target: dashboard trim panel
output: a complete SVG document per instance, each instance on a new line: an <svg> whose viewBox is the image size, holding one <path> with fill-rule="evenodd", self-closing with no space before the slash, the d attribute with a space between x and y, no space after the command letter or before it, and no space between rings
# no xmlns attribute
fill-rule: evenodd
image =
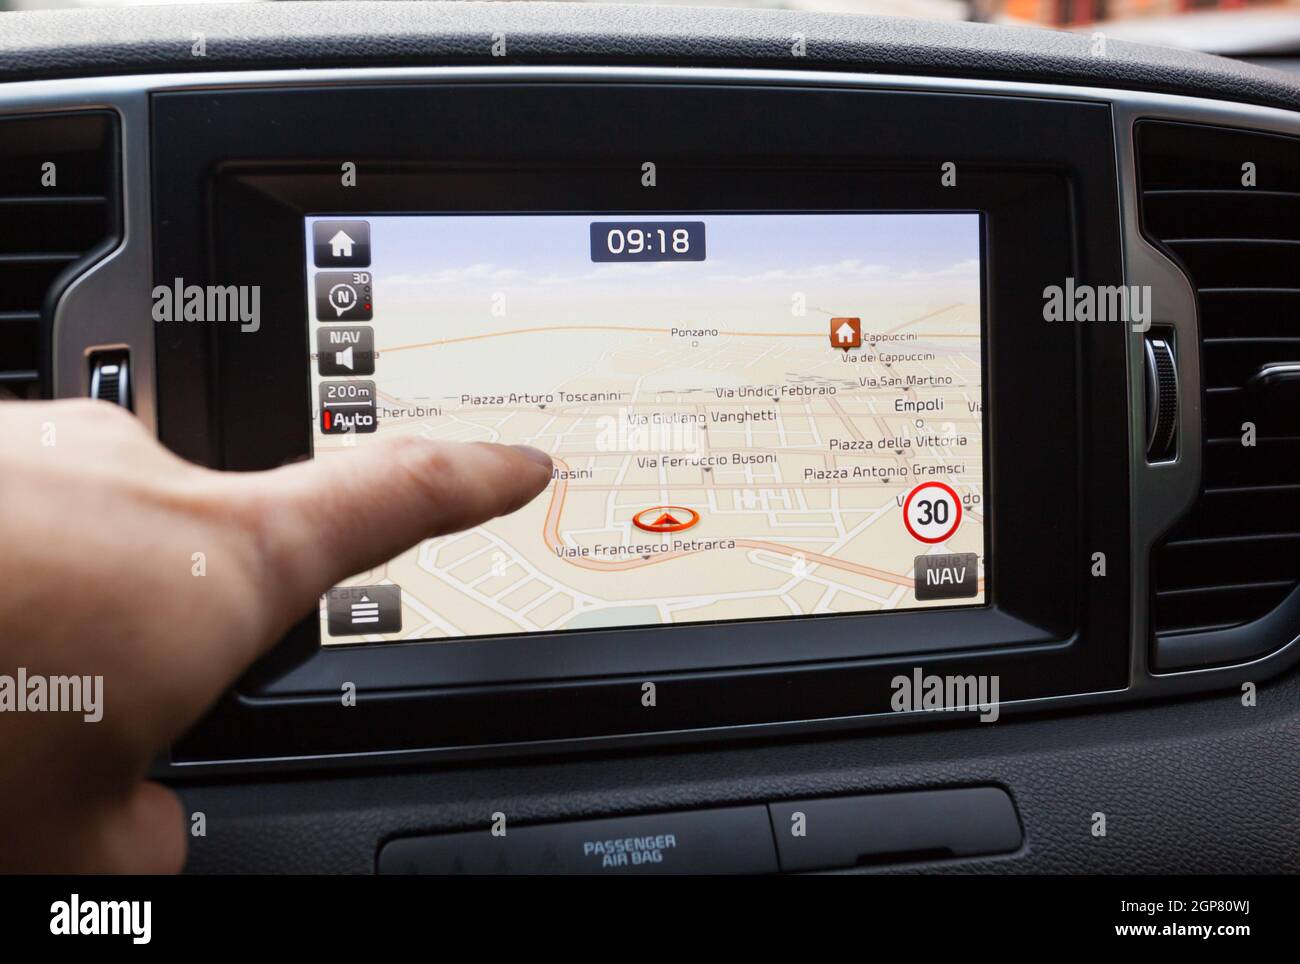
<svg viewBox="0 0 1300 964"><path fill-rule="evenodd" d="M53 319L55 397L85 395L87 350L102 345L130 345L136 376L136 413L147 426L156 430L154 338L148 291L137 279L153 277L150 181L150 99L157 92L350 84L559 83L724 84L992 95L1108 104L1113 113L1126 284L1151 284L1156 298L1154 321L1175 327L1182 346L1196 345L1195 297L1185 276L1142 237L1138 223L1132 125L1139 119L1178 120L1300 135L1300 114L1282 109L1160 93L1023 82L765 69L611 67L508 67L504 66L223 71L210 73L61 79L0 84L0 114L104 108L117 112L121 125L124 216L122 244L68 286L57 303ZM1128 688L1003 703L1005 712L1043 711L1234 686L1271 675L1300 661L1300 636L1268 655L1240 664L1156 675L1151 671L1145 561L1152 545L1189 505L1199 488L1200 412L1187 404L1181 412L1179 457L1171 463L1146 465L1141 413L1141 332L1128 338L1130 381L1130 527L1132 551L1130 673ZM331 762L350 765L580 748L763 736L936 719L934 714L879 714L518 744L231 760L172 764L170 770L280 769ZM1181 351L1178 372L1186 400L1197 396L1200 368L1194 352Z"/></svg>

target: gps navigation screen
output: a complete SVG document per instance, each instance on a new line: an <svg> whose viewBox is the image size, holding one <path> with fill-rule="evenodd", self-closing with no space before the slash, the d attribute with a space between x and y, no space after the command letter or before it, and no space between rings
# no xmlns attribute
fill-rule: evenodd
<svg viewBox="0 0 1300 964"><path fill-rule="evenodd" d="M985 522L980 214L682 214L312 216L305 223L315 458L334 458L389 435L533 445L555 460L550 486L528 507L467 532L427 540L379 568L355 575L321 599L321 639L326 643L470 638L683 623L820 617L985 603Z"/></svg>

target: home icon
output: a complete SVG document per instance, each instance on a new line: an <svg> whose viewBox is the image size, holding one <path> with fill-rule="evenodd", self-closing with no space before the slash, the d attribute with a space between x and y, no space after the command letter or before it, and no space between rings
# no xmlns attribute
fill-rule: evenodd
<svg viewBox="0 0 1300 964"><path fill-rule="evenodd" d="M862 342L860 317L837 317L830 319L830 339L832 346L846 351L860 347Z"/></svg>
<svg viewBox="0 0 1300 964"><path fill-rule="evenodd" d="M363 220L320 220L312 223L311 230L314 264L318 267L348 268L369 267L371 262L370 239L370 223Z"/></svg>
<svg viewBox="0 0 1300 964"><path fill-rule="evenodd" d="M336 258L352 258L354 241L348 234L341 230L333 235L329 242L332 256Z"/></svg>

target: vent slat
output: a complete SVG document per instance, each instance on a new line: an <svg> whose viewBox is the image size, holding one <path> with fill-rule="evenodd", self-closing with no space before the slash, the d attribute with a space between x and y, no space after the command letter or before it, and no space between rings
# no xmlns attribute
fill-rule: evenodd
<svg viewBox="0 0 1300 964"><path fill-rule="evenodd" d="M1160 637L1232 628L1252 622L1275 609L1300 581L1300 414L1269 396L1267 384L1251 380L1264 366L1300 362L1300 140L1279 135L1197 125L1145 121L1139 124L1138 150L1143 231L1182 265L1197 292L1200 312L1204 431L1202 496L1151 556L1153 631Z"/></svg>
<svg viewBox="0 0 1300 964"><path fill-rule="evenodd" d="M17 199L0 197L0 258L10 255L28 256L39 253L71 254L75 259L106 236L109 226L107 220L109 209L105 202L90 204L59 197L40 199Z"/></svg>
<svg viewBox="0 0 1300 964"><path fill-rule="evenodd" d="M1248 620L1237 615L1260 607L1273 608L1285 598L1293 583L1278 581L1274 583L1249 584L1229 587L1207 587L1172 595L1157 595L1155 607L1165 632L1174 633L1228 628L1242 624Z"/></svg>
<svg viewBox="0 0 1300 964"><path fill-rule="evenodd" d="M1203 472L1206 485L1241 485L1256 482L1263 484L1291 484L1300 482L1300 446L1283 440L1259 438L1254 446L1214 446L1206 448L1203 459Z"/></svg>
<svg viewBox="0 0 1300 964"><path fill-rule="evenodd" d="M1279 555L1261 552L1261 546L1250 542L1205 545L1188 545L1162 549L1155 562L1153 575L1159 580L1154 592L1221 585L1227 577L1243 585L1283 581L1289 586L1295 586L1294 566L1286 563Z"/></svg>
<svg viewBox="0 0 1300 964"><path fill-rule="evenodd" d="M109 201L105 195L40 195L0 196L0 207L22 205L105 205Z"/></svg>
<svg viewBox="0 0 1300 964"><path fill-rule="evenodd" d="M1201 289L1200 296L1202 334L1208 339L1232 338L1236 337L1277 338L1300 337L1300 288L1294 289Z"/></svg>
<svg viewBox="0 0 1300 964"><path fill-rule="evenodd" d="M1300 287L1264 287L1231 286L1222 288L1210 287L1198 287L1198 293L1202 295L1219 295L1223 294L1234 295L1300 295Z"/></svg>
<svg viewBox="0 0 1300 964"><path fill-rule="evenodd" d="M4 336L0 340L0 373L24 372L39 369L35 363L40 347L40 330L39 321L32 321L7 323L1 330ZM17 381L17 378L9 378L10 382Z"/></svg>
<svg viewBox="0 0 1300 964"><path fill-rule="evenodd" d="M1259 590L1278 590L1290 587L1291 583L1287 580L1273 580L1252 583L1248 582L1238 584L1201 586L1189 588L1164 590L1157 593L1158 598L1167 598L1184 597L1190 594L1211 593L1225 593L1246 590L1254 591Z"/></svg>
<svg viewBox="0 0 1300 964"><path fill-rule="evenodd" d="M1203 125L1145 122L1141 126L1139 149L1143 193L1152 193L1161 190L1235 191L1248 190L1300 193L1300 166L1296 162L1297 150L1295 137ZM1255 183L1252 188L1243 183L1249 172L1242 166L1247 163L1253 165Z"/></svg>
<svg viewBox="0 0 1300 964"><path fill-rule="evenodd" d="M0 239L0 383L7 397L29 398L38 395L42 347L42 310L55 279L70 265L74 264L111 234L113 221L113 121L105 111L0 117Z"/></svg>
<svg viewBox="0 0 1300 964"><path fill-rule="evenodd" d="M1160 189L1143 191L1143 199L1170 197L1185 199L1230 198L1239 200L1260 197L1273 199L1282 198L1292 198L1300 200L1300 191L1274 191L1243 188L1234 189Z"/></svg>
<svg viewBox="0 0 1300 964"><path fill-rule="evenodd" d="M1300 346L1300 337L1284 336L1227 336L1223 337L1211 337L1202 339L1202 345L1251 345L1272 344L1286 346Z"/></svg>
<svg viewBox="0 0 1300 964"><path fill-rule="evenodd" d="M1184 240L1166 242L1167 246L1183 264L1198 286L1213 287L1287 287L1300 277L1300 242L1252 239L1231 240L1227 239Z"/></svg>
<svg viewBox="0 0 1300 964"><path fill-rule="evenodd" d="M1288 485L1268 485L1213 488L1206 489L1205 496L1209 497L1246 494L1253 496L1264 493L1290 493L1300 497L1300 484L1292 484Z"/></svg>
<svg viewBox="0 0 1300 964"><path fill-rule="evenodd" d="M19 265L26 264L66 264L76 260L82 255L77 252L34 252L34 253L0 254L0 267L9 264Z"/></svg>
<svg viewBox="0 0 1300 964"><path fill-rule="evenodd" d="M1234 237L1228 236L1212 236L1176 237L1163 239L1165 244L1177 247L1182 246L1231 246L1266 245L1279 247L1284 255L1288 246L1295 245L1300 245L1300 240L1285 239L1281 238L1258 236L1253 232L1248 235Z"/></svg>
<svg viewBox="0 0 1300 964"><path fill-rule="evenodd" d="M1232 629L1245 625L1242 621L1231 622L1225 621L1201 623L1186 623L1181 616L1169 616L1166 621L1169 627L1160 633L1161 637L1187 635ZM1276 604L1270 600L1267 609L1275 608Z"/></svg>
<svg viewBox="0 0 1300 964"><path fill-rule="evenodd" d="M1229 544L1258 543L1269 541L1283 540L1292 542L1300 541L1300 531L1295 532L1275 533L1237 534L1220 536L1171 539L1164 545L1168 549L1194 547L1225 546Z"/></svg>
<svg viewBox="0 0 1300 964"><path fill-rule="evenodd" d="M1275 534L1279 533L1278 520L1295 522L1294 530L1283 529L1282 532L1293 531L1300 533L1300 520L1290 511L1294 500L1300 492L1300 485L1227 487L1207 490L1193 512L1186 517L1179 529L1179 539L1237 536L1245 538L1255 534Z"/></svg>
<svg viewBox="0 0 1300 964"><path fill-rule="evenodd" d="M1252 189L1239 187L1234 189L1195 189L1146 191L1143 196L1143 221L1147 231L1171 244L1187 240L1219 239L1225 241L1251 239L1259 240L1300 241L1300 192Z"/></svg>
<svg viewBox="0 0 1300 964"><path fill-rule="evenodd" d="M43 305L46 294L57 276L71 261L14 260L6 262L0 261L0 312L39 312Z"/></svg>

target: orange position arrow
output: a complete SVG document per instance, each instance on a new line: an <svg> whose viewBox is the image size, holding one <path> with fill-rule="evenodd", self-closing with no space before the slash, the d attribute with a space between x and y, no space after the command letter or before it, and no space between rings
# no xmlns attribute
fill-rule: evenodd
<svg viewBox="0 0 1300 964"><path fill-rule="evenodd" d="M635 526L645 531L659 533L669 533L682 531L691 527L698 523L700 519L699 513L692 509L680 506L656 506L641 511L634 516L632 521ZM652 521L645 521L646 517L652 516L655 512L660 514ZM684 518L688 521L679 521L679 516Z"/></svg>

